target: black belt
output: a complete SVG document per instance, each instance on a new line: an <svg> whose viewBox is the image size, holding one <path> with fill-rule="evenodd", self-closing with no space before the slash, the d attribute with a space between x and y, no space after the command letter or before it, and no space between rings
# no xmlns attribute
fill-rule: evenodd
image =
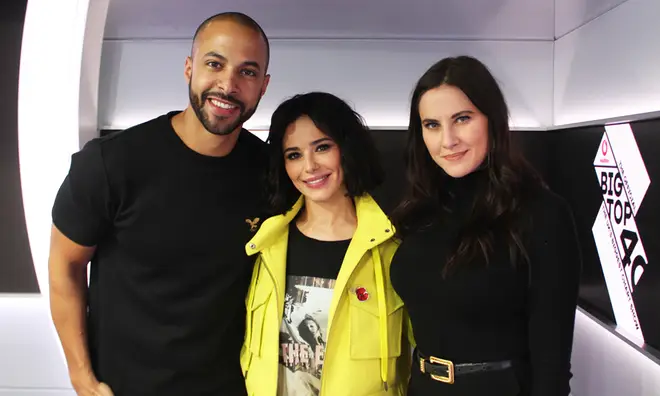
<svg viewBox="0 0 660 396"><path fill-rule="evenodd" d="M454 364L453 362L432 356L427 358L417 350L415 352L416 358L420 365L420 369L422 373L429 374L433 380L450 384L454 384L454 376L459 375L507 369L513 366L512 360L507 360L495 362L473 363Z"/></svg>

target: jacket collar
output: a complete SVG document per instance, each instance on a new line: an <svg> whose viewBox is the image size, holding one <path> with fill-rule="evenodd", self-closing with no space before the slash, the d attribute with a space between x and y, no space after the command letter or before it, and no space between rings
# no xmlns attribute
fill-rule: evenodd
<svg viewBox="0 0 660 396"><path fill-rule="evenodd" d="M365 250L371 249L393 236L394 229L390 221L380 207L370 195L366 194L354 199L358 223L356 231L352 239L356 243ZM245 248L248 255L253 255L267 249L277 242L281 236L288 233L288 226L293 221L304 205L304 198L301 196L289 211L281 215L277 215L269 218L264 222L255 236L246 244Z"/></svg>

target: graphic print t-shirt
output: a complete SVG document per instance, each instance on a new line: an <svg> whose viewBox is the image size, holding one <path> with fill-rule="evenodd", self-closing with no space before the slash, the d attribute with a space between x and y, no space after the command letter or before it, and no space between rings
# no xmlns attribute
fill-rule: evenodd
<svg viewBox="0 0 660 396"><path fill-rule="evenodd" d="M290 227L287 263L287 279L284 312L280 332L279 384L277 396L319 396L328 332L328 316L336 279L350 241L321 241L309 238L302 234L294 223Z"/></svg>

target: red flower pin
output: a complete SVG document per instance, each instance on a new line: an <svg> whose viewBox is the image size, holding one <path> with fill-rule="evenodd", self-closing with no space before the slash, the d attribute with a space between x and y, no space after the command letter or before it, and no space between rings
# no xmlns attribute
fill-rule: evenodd
<svg viewBox="0 0 660 396"><path fill-rule="evenodd" d="M356 295L359 301L364 301L368 300L369 296L369 292L363 287L357 287L355 293L356 291Z"/></svg>

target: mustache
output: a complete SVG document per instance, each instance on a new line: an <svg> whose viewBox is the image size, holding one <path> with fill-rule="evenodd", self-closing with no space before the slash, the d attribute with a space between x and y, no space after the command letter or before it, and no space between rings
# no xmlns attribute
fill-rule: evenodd
<svg viewBox="0 0 660 396"><path fill-rule="evenodd" d="M244 103L233 96L225 94L221 92L216 92L204 91L201 96L202 102L206 102L207 99L211 98L223 100L233 104L239 107L243 112L245 108Z"/></svg>

